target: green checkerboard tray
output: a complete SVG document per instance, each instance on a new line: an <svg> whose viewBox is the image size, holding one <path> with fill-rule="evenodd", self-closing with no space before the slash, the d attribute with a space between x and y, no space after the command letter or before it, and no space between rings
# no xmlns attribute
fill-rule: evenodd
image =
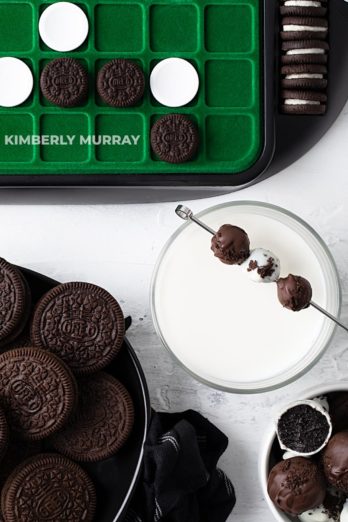
<svg viewBox="0 0 348 522"><path fill-rule="evenodd" d="M232 178L243 173L260 173L270 160L273 149L272 123L272 98L273 70L267 71L267 59L270 63L275 28L266 29L273 17L267 11L267 0L176 0L171 2L143 0L91 0L77 2L89 17L90 31L87 41L75 52L59 53L48 49L39 38L38 21L41 13L51 2L0 0L0 55L22 58L30 67L34 75L35 85L31 98L18 108L0 108L0 177L19 176L28 184L39 176L44 184L61 175L62 185L70 178L80 185L90 176L101 184L126 183L128 178L139 184L165 184L169 180L184 180L190 177L225 175ZM164 108L152 98L148 84L143 101L135 107L118 109L107 106L97 95L95 87L96 74L104 63L115 58L127 58L141 65L148 81L152 67L160 60L172 56L188 59L196 66L201 83L198 95L188 106L177 109ZM85 105L71 109L57 108L42 98L39 87L39 75L47 61L63 56L78 58L88 69L90 80L89 98ZM173 112L187 115L198 124L201 143L198 155L193 161L179 165L168 164L155 157L150 148L150 128L159 116ZM35 144L35 139L30 138L31 144L15 143L29 136L41 136L47 143ZM104 136L115 136L113 145L97 142ZM140 136L136 145L130 145L127 136ZM73 145L68 144L67 136L75 136ZM60 140L58 144L49 143L53 136Z"/></svg>

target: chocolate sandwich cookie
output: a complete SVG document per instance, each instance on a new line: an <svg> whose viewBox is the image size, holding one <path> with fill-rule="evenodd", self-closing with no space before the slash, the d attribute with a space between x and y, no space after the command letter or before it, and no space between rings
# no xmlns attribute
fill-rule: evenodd
<svg viewBox="0 0 348 522"><path fill-rule="evenodd" d="M280 37L284 40L292 40L315 39L326 39L328 32L328 22L326 18L304 17L284 17L282 21L282 26L283 30Z"/></svg>
<svg viewBox="0 0 348 522"><path fill-rule="evenodd" d="M0 401L4 409L11 432L18 438L30 440L40 440L51 435L64 426L75 409L77 397L77 386L72 374L66 365L54 355L46 351L35 348L19 348L7 352L0 355Z"/></svg>
<svg viewBox="0 0 348 522"><path fill-rule="evenodd" d="M286 41L282 42L282 51L283 53L281 59L283 65L296 65L313 63L314 64L326 64L328 59L329 44L323 40L302 40L298 41Z"/></svg>
<svg viewBox="0 0 348 522"><path fill-rule="evenodd" d="M281 73L283 77L281 83L282 87L286 89L303 89L307 90L316 89L325 89L327 86L327 80L325 76L327 75L327 69L326 65L310 64L305 65L302 64L298 65L286 65L281 68Z"/></svg>
<svg viewBox="0 0 348 522"><path fill-rule="evenodd" d="M5 414L3 409L0 406L0 461L1 461L7 449L9 439L9 435L8 426ZM0 468L0 470L2 466L2 462Z"/></svg>
<svg viewBox="0 0 348 522"><path fill-rule="evenodd" d="M123 313L116 299L104 289L92 284L80 282L72 282L57 286L44 295L37 305L33 317L31 332L31 338L34 345L51 351L65 361L76 374L91 374L107 366L118 354L123 342L125 331L125 325Z"/></svg>
<svg viewBox="0 0 348 522"><path fill-rule="evenodd" d="M30 291L26 281L19 270L4 259L0 258L0 348L11 342L14 339L23 331L30 313L31 300Z"/></svg>
<svg viewBox="0 0 348 522"><path fill-rule="evenodd" d="M93 462L105 459L116 453L126 442L132 430L134 419L134 410L132 400L128 392L122 384L109 374L103 372L79 381L79 405L75 415L66 427L61 431L53 436L51 440L54 448L61 453L77 461Z"/></svg>
<svg viewBox="0 0 348 522"><path fill-rule="evenodd" d="M58 58L48 63L43 69L40 80L40 85L42 93L46 99L55 105L65 108L77 107L86 101L88 94L88 74L85 68L76 59L70 58Z"/></svg>
<svg viewBox="0 0 348 522"><path fill-rule="evenodd" d="M198 151L199 143L199 135L197 127L188 117L181 114L169 114L158 119L151 129L151 146L156 155L163 161L170 163L177 164L186 162L192 160Z"/></svg>
<svg viewBox="0 0 348 522"><path fill-rule="evenodd" d="M104 65L98 74L97 81L97 89L100 96L108 105L115 107L128 107L136 105L143 98L145 87L145 79L143 71L138 65L131 61L124 59L115 59Z"/></svg>
<svg viewBox="0 0 348 522"><path fill-rule="evenodd" d="M1 494L1 506L6 522L46 522L50 521L79 522L91 522L94 517L96 506L96 493L93 483L85 471L75 463L60 455L54 454L41 454L27 460L16 468L7 480Z"/></svg>
<svg viewBox="0 0 348 522"><path fill-rule="evenodd" d="M283 90L281 94L282 98L282 112L287 114L312 115L323 115L326 111L326 107L327 97L324 93L313 91L289 90Z"/></svg>
<svg viewBox="0 0 348 522"><path fill-rule="evenodd" d="M280 8L280 11L283 16L290 16L321 17L325 17L327 13L327 3L323 1L311 0L285 0Z"/></svg>

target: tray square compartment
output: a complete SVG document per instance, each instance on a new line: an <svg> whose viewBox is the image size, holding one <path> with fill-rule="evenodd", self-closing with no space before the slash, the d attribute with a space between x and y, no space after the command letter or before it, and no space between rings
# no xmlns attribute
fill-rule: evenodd
<svg viewBox="0 0 348 522"><path fill-rule="evenodd" d="M9 53L18 52L29 52L33 46L33 10L31 4L19 3L0 3L0 53L9 52ZM14 28L14 20L16 21Z"/></svg>
<svg viewBox="0 0 348 522"><path fill-rule="evenodd" d="M40 120L40 133L42 137L49 136L50 141L54 137L59 139L58 143L41 144L40 151L40 156L42 161L56 163L73 162L86 162L89 158L89 145L85 143L81 142L81 138L88 137L89 133L88 115L81 113L72 113L44 114ZM74 141L72 145L69 144L63 144L63 140L68 143L67 136L74 137Z"/></svg>
<svg viewBox="0 0 348 522"><path fill-rule="evenodd" d="M61 53L53 50L48 46L41 40L40 36L38 36L40 49L45 52L55 54L52 57L52 59L61 57L70 56L71 53ZM76 56L80 53L85 52L88 48L91 36L92 31L90 30L88 35L86 39L83 43L79 48L72 51ZM37 17L39 21L39 19L44 10L51 4L56 2L53 0L49 0L48 2L40 4L37 9L38 11ZM88 18L91 23L91 16L89 10L86 5L82 3L73 2L84 11ZM34 31L38 33L38 22L37 25L35 23ZM60 1L67 1L65 0L57 0Z"/></svg>
<svg viewBox="0 0 348 522"><path fill-rule="evenodd" d="M142 7L138 4L126 3L128 4L100 4L96 6L95 13L95 43L97 50L104 52L141 52L144 46L144 41L143 28L144 24Z"/></svg>
<svg viewBox="0 0 348 522"><path fill-rule="evenodd" d="M154 163L153 164L155 169L157 168L162 169L166 168L174 170L178 168L191 168L193 165L201 163L204 159L203 149L202 145L203 137L203 130L200 122L192 110L188 111L176 110L175 112L183 114L189 118L200 130L200 140L197 152L193 160L188 161L187 163L181 164L173 164L167 163L161 160L151 148L151 157ZM169 111L165 112L159 113L152 115L150 120L150 124L149 135L153 125L162 117L173 112L174 111Z"/></svg>
<svg viewBox="0 0 348 522"><path fill-rule="evenodd" d="M147 82L147 74L144 65L143 61L136 58L128 57L132 62L136 64L144 71L146 84L144 96L139 102L130 108L115 108L107 104L101 97L98 92L97 87L97 78L99 72L105 64L114 59L118 59L118 56L109 55L109 56L103 59L96 61L94 68L94 78L92 74L90 80L90 85L93 89L94 93L95 102L97 106L105 107L111 110L122 110L120 111L128 110L132 110L134 106L136 109L144 104L146 98L148 94L149 88Z"/></svg>
<svg viewBox="0 0 348 522"><path fill-rule="evenodd" d="M240 5L207 5L205 15L205 25L206 47L207 51L212 52L244 53L251 52L254 46L254 12L251 5L244 4Z"/></svg>
<svg viewBox="0 0 348 522"><path fill-rule="evenodd" d="M205 79L206 81L206 104L212 107L251 107L253 103L253 63L249 60L211 60L206 63Z"/></svg>
<svg viewBox="0 0 348 522"><path fill-rule="evenodd" d="M202 88L203 83L204 83L202 74L203 68L200 61L191 58L192 54L187 56L180 56L190 62L196 70L199 76L200 80L199 90L194 98L187 104L183 107L170 107L167 109L171 112L181 112L186 110L189 108L196 106L198 102L201 98L203 89ZM150 88L148 88L148 93L150 100L151 104L155 107L162 108L163 110L164 106L156 100L152 94ZM156 59L151 61L149 75L150 75L154 67L162 60Z"/></svg>
<svg viewBox="0 0 348 522"><path fill-rule="evenodd" d="M39 75L37 79L37 92L39 93L40 103L43 107L56 107L62 114L66 112L71 110L71 108L62 108L58 107L45 98L43 94L39 85L41 74L45 66L50 62L56 59L67 56L69 56L65 54L57 53L49 59L45 59L40 61L39 68ZM85 100L76 108L83 107L88 104L92 94L91 94L94 87L94 80L93 76L90 72L88 63L86 60L77 58L77 60L85 69L88 73L88 82L89 93Z"/></svg>
<svg viewBox="0 0 348 522"><path fill-rule="evenodd" d="M105 141L96 146L96 157L101 162L118 162L123 163L140 162L144 160L144 149L145 123L142 115L133 113L124 113L118 111L114 114L105 114L97 116L96 121L96 138ZM111 143L107 142L111 139Z"/></svg>
<svg viewBox="0 0 348 522"><path fill-rule="evenodd" d="M195 4L170 4L168 5L155 5L151 7L150 14L150 27L151 49L156 52L195 52L198 47L198 10Z"/></svg>
<svg viewBox="0 0 348 522"><path fill-rule="evenodd" d="M207 155L209 160L217 162L233 162L236 169L246 169L249 165L253 164L259 153L259 142L256 138L256 134L254 120L250 115L238 114L230 115L213 115L208 117L206 121L206 141ZM228 137L229 146L226 148L226 137Z"/></svg>
<svg viewBox="0 0 348 522"><path fill-rule="evenodd" d="M29 163L33 161L34 155L34 147L32 143L32 136L34 133L34 119L31 114L8 112L10 113L0 112L0 164L13 163ZM30 143L27 144L16 141L20 139L23 140L29 139Z"/></svg>

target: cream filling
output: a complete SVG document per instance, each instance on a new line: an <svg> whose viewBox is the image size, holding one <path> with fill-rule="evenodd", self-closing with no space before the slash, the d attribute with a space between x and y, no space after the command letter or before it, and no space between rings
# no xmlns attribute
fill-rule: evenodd
<svg viewBox="0 0 348 522"><path fill-rule="evenodd" d="M321 7L321 3L320 1L308 0L288 0L284 2L284 6L304 7Z"/></svg>
<svg viewBox="0 0 348 522"><path fill-rule="evenodd" d="M318 101L309 100L297 99L286 99L284 102L285 105L289 105L293 106L298 105L320 105L320 102Z"/></svg>
<svg viewBox="0 0 348 522"><path fill-rule="evenodd" d="M298 74L290 74L285 76L285 79L289 80L296 79L323 79L323 74L311 73L313 74L305 73L300 73Z"/></svg>
<svg viewBox="0 0 348 522"><path fill-rule="evenodd" d="M312 26L302 25L290 24L292 25L284 25L282 29L286 32L295 31L300 31L325 32L329 29L325 27L316 26Z"/></svg>
<svg viewBox="0 0 348 522"><path fill-rule="evenodd" d="M287 55L295 55L314 54L318 54L322 55L325 54L325 50L320 48L312 49L308 48L310 49L293 49L286 52Z"/></svg>

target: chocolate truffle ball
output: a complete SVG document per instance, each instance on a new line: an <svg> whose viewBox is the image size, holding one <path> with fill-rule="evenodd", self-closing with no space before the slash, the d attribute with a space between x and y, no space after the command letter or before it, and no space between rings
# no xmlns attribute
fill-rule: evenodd
<svg viewBox="0 0 348 522"><path fill-rule="evenodd" d="M237 264L240 265L250 256L250 242L248 236L244 230L236 226L226 224L221 226L212 239L211 248L215 256L219 258L223 263L231 265Z"/></svg>
<svg viewBox="0 0 348 522"><path fill-rule="evenodd" d="M329 483L341 491L348 495L348 431L341 431L332 437L324 451L323 456L324 473Z"/></svg>
<svg viewBox="0 0 348 522"><path fill-rule="evenodd" d="M304 512L317 507L322 504L326 495L326 488L324 476L315 462L302 457L296 457L280 462L273 467L269 475L268 482L268 494L275 505L284 512L291 515L298 515Z"/></svg>
<svg viewBox="0 0 348 522"><path fill-rule="evenodd" d="M285 278L281 278L277 281L278 297L281 304L286 308L293 311L299 311L308 307L309 307L312 296L312 290L310 282L303 277L290 274Z"/></svg>

